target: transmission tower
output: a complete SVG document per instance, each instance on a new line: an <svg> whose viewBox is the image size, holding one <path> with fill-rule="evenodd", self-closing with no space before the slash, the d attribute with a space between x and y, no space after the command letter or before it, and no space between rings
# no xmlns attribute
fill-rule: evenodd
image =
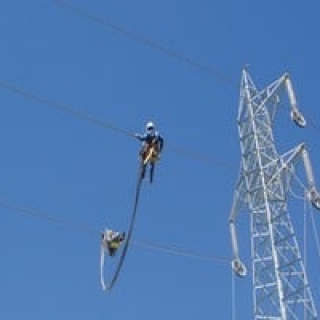
<svg viewBox="0 0 320 320"><path fill-rule="evenodd" d="M288 95L287 99L291 117L295 124L302 128L306 125L306 121L298 109L292 84L288 74L284 75L261 91L257 90L247 70L245 68L242 74L238 115L237 121L240 140L241 159L240 172L234 195L234 199L229 220L233 253L232 267L236 275L244 278L247 274L247 268L240 258L236 228L236 221L240 210L247 209L250 214L253 291L254 319L286 320L317 319L317 312L301 254L289 211L287 198L295 162L301 160L305 168L307 185L307 196L312 205L320 210L320 197L315 185L311 164L306 147L302 144L280 156L275 147L272 127L284 92Z"/></svg>

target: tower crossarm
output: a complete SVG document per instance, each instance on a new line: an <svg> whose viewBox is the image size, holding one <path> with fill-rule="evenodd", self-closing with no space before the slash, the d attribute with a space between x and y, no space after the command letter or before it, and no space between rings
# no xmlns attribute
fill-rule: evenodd
<svg viewBox="0 0 320 320"><path fill-rule="evenodd" d="M307 194L308 198L312 204L316 209L320 210L320 194L316 187L312 166L310 159L309 154L304 144L302 143L292 150L288 152L280 158L282 163L278 171L274 173L274 175L268 180L267 185L271 185L273 181L277 179L283 172L285 170L291 167L299 158L302 159L306 175L307 181Z"/></svg>
<svg viewBox="0 0 320 320"><path fill-rule="evenodd" d="M252 81L248 73L245 70L244 73L243 82L244 80L247 87L246 93L241 99L246 99L245 95L249 95L252 103L259 106L256 109L257 114L262 109L268 107L266 106L271 105L276 108L270 112L270 116L272 120L275 118L277 107L280 101L279 94L280 96L281 91L285 90L288 96L289 102L290 112L290 116L293 122L298 126L302 128L306 126L307 122L303 115L299 109L292 83L289 73L284 73L280 78L276 80L265 88L264 90L258 91Z"/></svg>

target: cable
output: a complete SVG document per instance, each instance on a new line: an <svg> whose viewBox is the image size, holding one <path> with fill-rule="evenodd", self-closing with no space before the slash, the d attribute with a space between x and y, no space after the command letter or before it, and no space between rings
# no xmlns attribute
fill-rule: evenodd
<svg viewBox="0 0 320 320"><path fill-rule="evenodd" d="M317 253L319 260L320 258L320 238L317 229L314 216L314 212L313 207L312 209L310 202L309 204L310 218L311 220L312 228L316 245Z"/></svg>
<svg viewBox="0 0 320 320"><path fill-rule="evenodd" d="M308 209L308 211L311 223L311 227L313 232L314 239L316 247L318 262L320 263L320 240L316 225L315 219L314 214L315 216L315 210L310 202L310 200L309 202L306 194L306 206ZM314 289L317 289L315 286ZM318 265L320 268L320 264Z"/></svg>
<svg viewBox="0 0 320 320"><path fill-rule="evenodd" d="M135 40L142 44L159 52L184 63L200 71L211 75L215 77L221 81L229 85L238 87L236 83L229 78L223 75L217 71L209 67L199 63L179 53L167 48L164 46L152 41L133 32L121 26L115 24L107 20L94 15L82 9L78 6L74 5L67 1L61 0L52 0L57 4L67 9L76 14L84 17L92 21L109 28L122 35Z"/></svg>
<svg viewBox="0 0 320 320"><path fill-rule="evenodd" d="M151 40L141 36L125 28L117 25L105 19L101 18L86 11L82 9L78 6L74 5L69 2L65 0L53 0L54 2L76 14L84 17L99 24L112 29L116 32L122 35L135 40L142 44L173 58L177 60L187 64L192 67L210 75L229 85L238 89L238 85L237 83L221 73L209 67L191 59L183 55L155 42ZM320 127L315 124L313 120L309 120L311 127L319 132L320 132Z"/></svg>
<svg viewBox="0 0 320 320"><path fill-rule="evenodd" d="M134 134L131 132L120 128L116 126L109 122L107 122L93 116L87 114L79 110L69 106L64 105L60 103L51 101L47 98L21 88L10 84L4 81L0 81L0 86L15 93L25 97L47 105L53 108L58 109L63 112L69 114L103 128L108 129L119 132L130 137L134 137Z"/></svg>
<svg viewBox="0 0 320 320"><path fill-rule="evenodd" d="M235 169L235 166L225 161L218 161L209 156L195 152L189 150L176 147L169 144L166 144L166 149L169 149L178 154L184 155L196 159L201 162L217 166L224 167L230 169Z"/></svg>
<svg viewBox="0 0 320 320"><path fill-rule="evenodd" d="M120 272L122 268L130 242L132 235L138 207L140 195L141 185L142 180L141 171L142 169L139 170L139 175L137 184L136 189L132 215L129 226L127 235L126 236L126 240L116 269L114 274L112 278L108 284L105 283L103 275L105 250L104 249L102 245L101 247L101 255L100 266L101 284L104 291L106 291L110 292L117 280Z"/></svg>
<svg viewBox="0 0 320 320"><path fill-rule="evenodd" d="M31 99L38 102L43 103L51 107L59 110L65 113L98 126L104 129L109 129L115 131L131 138L135 138L134 133L128 130L123 129L110 122L107 122L101 119L87 114L87 113L61 103L52 101L45 97L39 95L27 90L4 81L0 81L0 87L1 87L26 98ZM232 165L222 161L217 161L210 157L205 155L188 150L176 147L167 143L166 149L171 149L174 153L185 155L206 163L209 163L216 166L221 166L229 168L232 168Z"/></svg>
<svg viewBox="0 0 320 320"><path fill-rule="evenodd" d="M299 200L305 200L305 193L307 189L307 187L305 185L298 176L295 171L294 166L292 166L290 170L290 172L295 180L302 189L304 192L303 191L303 196L301 196L297 194L293 191L291 187L290 182L289 183L289 189L288 189L291 195L295 198Z"/></svg>
<svg viewBox="0 0 320 320"><path fill-rule="evenodd" d="M236 320L236 283L235 274L231 267L231 318L232 320Z"/></svg>
<svg viewBox="0 0 320 320"><path fill-rule="evenodd" d="M291 189L288 189L291 193L296 199L304 201L304 208L308 207L309 209L309 213L311 221L317 251L318 256L320 259L320 239L317 230L314 217L314 211L312 207L312 205L308 197L309 190L307 186L301 181L293 169L291 172L293 176L300 186L304 191L304 197L301 197L293 193Z"/></svg>
<svg viewBox="0 0 320 320"><path fill-rule="evenodd" d="M79 224L69 220L61 218L48 214L49 213L39 211L32 208L23 206L21 205L13 204L3 199L0 199L0 205L9 209L20 212L23 214L30 216L35 216L33 217L44 219L52 223L66 226L67 227L86 233L91 234L97 234L98 232L93 228L86 225Z"/></svg>
<svg viewBox="0 0 320 320"><path fill-rule="evenodd" d="M189 58L186 56L166 47L151 40L147 38L141 36L121 26L115 24L109 21L105 18L102 18L92 14L77 6L65 0L53 0L56 4L78 15L86 18L105 27L111 28L116 32L134 40L152 49L184 63L202 72L210 75L216 78L222 82L233 87L239 88L238 83L214 69ZM309 120L311 127L319 132L320 132L320 127L315 124L313 120Z"/></svg>
<svg viewBox="0 0 320 320"><path fill-rule="evenodd" d="M59 218L55 216L42 211L37 210L32 208L12 203L1 198L0 199L0 206L5 207L11 210L16 211L28 216L32 216L40 219L47 220L49 223L56 224L70 228L80 232L97 236L101 237L101 231L86 224L79 224L74 221L63 218ZM180 256L187 256L195 258L202 260L211 261L221 262L226 261L230 261L230 259L219 257L201 255L190 251L185 250L181 250L175 246L174 250L173 247L162 245L149 244L145 242L141 242L136 239L132 244L142 247L147 248L151 250L157 251L161 251Z"/></svg>
<svg viewBox="0 0 320 320"><path fill-rule="evenodd" d="M303 222L303 255L304 267L307 271L308 269L308 251L307 234L307 218L306 205L304 205ZM306 293L306 287L304 290L304 296Z"/></svg>
<svg viewBox="0 0 320 320"><path fill-rule="evenodd" d="M162 246L147 243L139 241L134 241L133 244L144 248L155 250L170 254L192 258L208 261L220 262L221 263L230 262L230 258L217 257L205 255L200 254L186 250L178 249L174 247Z"/></svg>
<svg viewBox="0 0 320 320"><path fill-rule="evenodd" d="M238 83L214 69L189 58L186 56L153 41L147 38L141 36L121 26L115 24L105 18L102 18L92 14L77 6L65 0L53 0L56 4L76 14L92 21L106 27L110 28L119 34L132 39L146 46L151 48L156 51L160 52L176 60L184 63L200 71L216 78L220 81L238 89L239 88ZM313 120L309 120L311 127L319 132L320 132L320 127L315 124Z"/></svg>

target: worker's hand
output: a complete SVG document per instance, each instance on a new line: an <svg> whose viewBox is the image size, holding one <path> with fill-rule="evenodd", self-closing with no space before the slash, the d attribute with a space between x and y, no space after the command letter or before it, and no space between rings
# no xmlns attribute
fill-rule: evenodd
<svg viewBox="0 0 320 320"><path fill-rule="evenodd" d="M140 134L136 133L134 134L135 138L139 139L140 138Z"/></svg>

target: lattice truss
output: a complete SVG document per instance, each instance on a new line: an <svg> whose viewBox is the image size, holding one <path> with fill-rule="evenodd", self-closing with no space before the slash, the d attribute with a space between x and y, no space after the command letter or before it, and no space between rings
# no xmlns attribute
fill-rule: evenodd
<svg viewBox="0 0 320 320"><path fill-rule="evenodd" d="M316 208L320 210L320 197L315 185L312 169L307 150L303 143L283 155L279 155L275 147L272 128L283 94L287 92L291 118L300 127L304 127L307 123L298 108L290 77L286 74L261 91L257 89L248 73L245 69L242 75L238 116L237 122L240 139L241 158L240 173L234 196L233 204L229 220L233 253L232 268L238 276L243 277L247 275L247 269L240 258L235 224L240 208L250 211L253 290L254 310L254 319L279 319L283 320L292 319L317 319L317 313L293 226L291 220L288 208L287 198L292 170L295 162L301 160L305 169L308 188L307 192L308 198Z"/></svg>

